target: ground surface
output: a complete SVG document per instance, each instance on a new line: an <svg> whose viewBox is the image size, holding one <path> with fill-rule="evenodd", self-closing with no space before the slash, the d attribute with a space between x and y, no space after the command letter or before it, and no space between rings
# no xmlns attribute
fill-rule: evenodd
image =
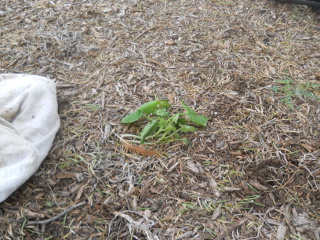
<svg viewBox="0 0 320 240"><path fill-rule="evenodd" d="M320 127L319 81L320 77L320 17L304 6L277 4L272 1L226 0L184 0L176 1L154 0L40 1L2 0L0 4L0 72L32 73L50 77L58 83L58 97L61 126L51 152L35 175L6 201L1 204L1 218L11 219L0 223L0 239L319 239ZM137 126L124 126L119 121L143 103L156 98L169 100L174 110L181 111L180 102L184 101L198 112L209 118L208 126L188 135L190 143L187 147L180 142L154 146L156 150L166 153L166 157L147 157L124 151L116 135L136 133ZM25 224L14 221L24 218L30 221L46 220L81 202L85 203L56 220L46 224Z"/></svg>

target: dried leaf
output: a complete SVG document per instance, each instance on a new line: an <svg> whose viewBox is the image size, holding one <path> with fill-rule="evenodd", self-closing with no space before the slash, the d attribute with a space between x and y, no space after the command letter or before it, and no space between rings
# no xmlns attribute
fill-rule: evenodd
<svg viewBox="0 0 320 240"><path fill-rule="evenodd" d="M219 207L215 209L212 215L211 220L215 221L213 220L215 220L220 216L221 212L221 208L219 205Z"/></svg>
<svg viewBox="0 0 320 240"><path fill-rule="evenodd" d="M228 192L237 191L241 191L241 188L233 187L224 187L223 189Z"/></svg>
<svg viewBox="0 0 320 240"><path fill-rule="evenodd" d="M41 213L34 212L28 209L23 209L23 210L25 214L28 219L40 218L44 218L45 217L44 214L39 214Z"/></svg>
<svg viewBox="0 0 320 240"><path fill-rule="evenodd" d="M130 143L127 141L123 139L121 139L123 146L126 151L134 152L141 155L148 156L152 156L159 155L161 154L154 150L150 150L146 149L142 146L135 145Z"/></svg>
<svg viewBox="0 0 320 240"><path fill-rule="evenodd" d="M200 171L192 161L187 161L187 168L193 172L195 173L199 173Z"/></svg>
<svg viewBox="0 0 320 240"><path fill-rule="evenodd" d="M224 148L226 143L225 140L223 140L219 141L216 145L216 148L220 149Z"/></svg>
<svg viewBox="0 0 320 240"><path fill-rule="evenodd" d="M267 191L268 189L269 188L263 185L258 182L256 181L258 180L250 180L249 183L254 187L259 190L263 191Z"/></svg>

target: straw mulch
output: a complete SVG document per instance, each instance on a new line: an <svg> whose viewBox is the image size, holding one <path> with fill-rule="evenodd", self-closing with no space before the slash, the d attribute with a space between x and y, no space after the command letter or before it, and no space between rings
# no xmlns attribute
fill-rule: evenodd
<svg viewBox="0 0 320 240"><path fill-rule="evenodd" d="M248 0L174 0L115 0L77 1L55 0L13 1L2 0L0 4L0 72L30 73L51 77L58 85L59 112L62 123L51 152L35 175L0 206L0 239L319 239L320 127L320 52L320 16L307 7L277 3L271 0L252 1ZM179 142L152 147L167 156L143 156L125 151L115 134L137 134L137 126L126 126L120 123L121 119L140 105L156 98L169 100L175 111L181 111L181 100L209 119L208 126L188 135L190 145Z"/></svg>

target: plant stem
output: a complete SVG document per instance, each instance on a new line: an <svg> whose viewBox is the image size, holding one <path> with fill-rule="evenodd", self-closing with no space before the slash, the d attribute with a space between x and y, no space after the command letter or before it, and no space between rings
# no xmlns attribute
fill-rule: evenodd
<svg viewBox="0 0 320 240"><path fill-rule="evenodd" d="M141 139L141 137L137 135L129 134L124 134L120 136L123 138L131 138L129 137L134 138Z"/></svg>
<svg viewBox="0 0 320 240"><path fill-rule="evenodd" d="M160 142L164 140L168 139L172 137L179 132L181 128L179 128L179 129L175 131L175 132L168 136L167 137L165 132L162 137L160 139L159 138L157 142Z"/></svg>

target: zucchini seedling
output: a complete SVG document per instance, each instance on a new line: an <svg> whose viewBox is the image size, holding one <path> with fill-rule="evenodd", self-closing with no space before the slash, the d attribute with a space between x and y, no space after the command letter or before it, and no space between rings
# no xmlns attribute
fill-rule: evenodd
<svg viewBox="0 0 320 240"><path fill-rule="evenodd" d="M208 119L204 115L199 115L192 109L183 102L181 103L185 111L181 113L177 113L173 114L168 111L171 105L167 100L154 100L146 103L137 108L137 110L126 116L120 121L125 124L137 122L139 120L144 118L148 120L148 123L142 129L138 136L134 135L127 135L135 138L140 140L140 144L144 144L146 141L151 144L162 143L168 143L173 141L182 140L186 145L189 141L185 138L181 138L180 133L193 132L197 130L197 127L206 127ZM154 140L151 142L148 140Z"/></svg>

